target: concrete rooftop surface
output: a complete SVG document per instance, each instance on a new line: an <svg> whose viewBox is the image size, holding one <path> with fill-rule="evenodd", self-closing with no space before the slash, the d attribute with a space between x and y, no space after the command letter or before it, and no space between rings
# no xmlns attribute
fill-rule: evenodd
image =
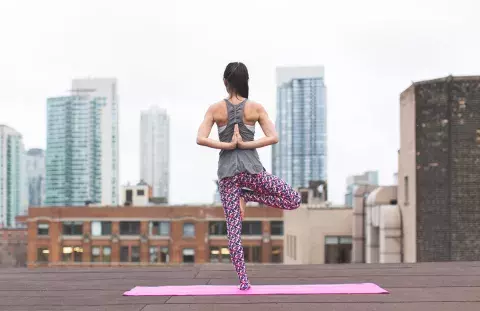
<svg viewBox="0 0 480 311"><path fill-rule="evenodd" d="M195 266L130 267L112 268L56 268L28 269L18 268L0 269L0 311L24 311L29 310L42 311L73 310L90 311L104 310L127 311L170 311L203 310L228 311L245 310L251 311L290 310L333 310L337 311L376 310L439 311L443 310L480 311L480 262L455 262L451 263L388 264L308 265L247 265L251 285L260 284L320 284L372 282L389 291L391 294L345 295L304 295L194 296L161 296L127 297L122 294L136 286L189 285L211 284L216 285L237 285L237 278L232 266L228 264L211 264Z"/></svg>

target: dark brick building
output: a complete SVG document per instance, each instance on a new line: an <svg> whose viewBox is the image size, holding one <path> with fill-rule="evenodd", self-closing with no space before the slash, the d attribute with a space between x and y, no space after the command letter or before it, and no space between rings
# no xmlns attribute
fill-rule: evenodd
<svg viewBox="0 0 480 311"><path fill-rule="evenodd" d="M401 94L401 147L399 153L399 203L402 211L404 226L404 244L403 248L406 261L439 261L480 260L480 77L450 77L415 83Z"/></svg>

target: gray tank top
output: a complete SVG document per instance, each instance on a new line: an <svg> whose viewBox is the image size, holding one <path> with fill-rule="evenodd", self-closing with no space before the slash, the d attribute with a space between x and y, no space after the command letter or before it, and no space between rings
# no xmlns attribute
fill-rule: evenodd
<svg viewBox="0 0 480 311"><path fill-rule="evenodd" d="M218 179L220 180L226 177L231 177L243 172L247 172L253 174L261 173L264 169L259 157L256 149L235 149L233 150L221 150L220 152L218 166ZM223 142L231 142L233 136L235 124L238 124L240 133L242 137L243 141L254 141L255 125L247 125L243 123L244 109L247 99L236 105L225 99L228 115L228 122L226 126L218 127L219 139Z"/></svg>

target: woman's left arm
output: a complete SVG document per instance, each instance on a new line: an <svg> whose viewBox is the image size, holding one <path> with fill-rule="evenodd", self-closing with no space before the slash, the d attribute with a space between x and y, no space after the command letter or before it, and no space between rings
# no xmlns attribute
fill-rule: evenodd
<svg viewBox="0 0 480 311"><path fill-rule="evenodd" d="M257 140L245 142L242 140L239 132L237 132L238 142L237 147L240 149L254 149L263 147L275 144L279 141L277 133L275 127L268 114L262 105L259 105L258 112L259 110L259 117L258 121L265 135L266 136Z"/></svg>

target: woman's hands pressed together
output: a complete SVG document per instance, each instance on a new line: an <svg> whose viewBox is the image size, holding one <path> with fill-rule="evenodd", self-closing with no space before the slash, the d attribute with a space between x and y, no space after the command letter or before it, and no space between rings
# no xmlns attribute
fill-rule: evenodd
<svg viewBox="0 0 480 311"><path fill-rule="evenodd" d="M238 124L235 124L234 129L234 131L231 142L229 143L228 144L226 149L228 150L232 150L237 149L237 148L242 149L242 146L244 143L240 133L239 130Z"/></svg>

